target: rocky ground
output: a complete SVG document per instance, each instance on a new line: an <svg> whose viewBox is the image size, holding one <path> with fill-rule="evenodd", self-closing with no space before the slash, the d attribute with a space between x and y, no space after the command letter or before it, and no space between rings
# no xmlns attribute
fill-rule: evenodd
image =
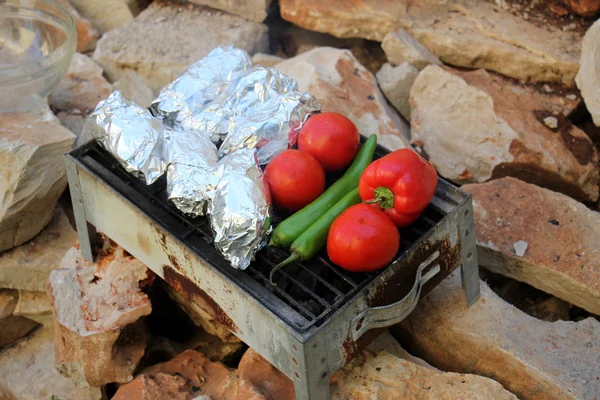
<svg viewBox="0 0 600 400"><path fill-rule="evenodd" d="M451 399L600 400L600 164L600 36L600 0L426 0L417 4L409 1L229 0L60 0L76 20L78 44L70 69L45 106L25 114L0 114L0 400L161 399L294 399L293 383L211 316L209 304L184 297L107 237L96 263L85 262L79 251L63 160L64 152L88 139L81 133L88 114L115 89L147 108L158 90L215 47L230 44L248 51L256 64L273 67L296 79L301 89L318 97L324 111L335 111L350 117L362 133L377 133L381 143L391 149L413 146L434 164L439 174L472 195L481 280L481 300L467 309L458 273L452 274L420 302L416 310L402 323L389 329L330 380L333 399Z"/></svg>

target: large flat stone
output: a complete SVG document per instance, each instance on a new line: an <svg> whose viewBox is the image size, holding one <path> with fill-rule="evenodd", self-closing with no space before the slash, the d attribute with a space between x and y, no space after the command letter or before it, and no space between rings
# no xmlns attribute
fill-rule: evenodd
<svg viewBox="0 0 600 400"><path fill-rule="evenodd" d="M250 20L258 22L263 22L267 16L267 12L272 0L190 0L191 3L206 5L212 8L224 11L241 17Z"/></svg>
<svg viewBox="0 0 600 400"><path fill-rule="evenodd" d="M412 345L411 351L438 368L463 373L471 373L492 378L523 400L557 400L594 399L600 392L600 372L598 339L600 335L600 323L591 317L579 322L544 322L529 316L502 300L481 280L481 297L471 308L467 307L458 272L454 272L426 297L420 300L419 305L402 324L400 329Z"/></svg>
<svg viewBox="0 0 600 400"><path fill-rule="evenodd" d="M481 182L505 176L513 176L544 187L564 193L580 200L593 202L598 199L599 186L598 153L585 133L572 125L565 116L571 113L578 102L560 94L538 91L535 87L522 85L483 70L464 72L432 65L420 72L411 89L411 134L414 143L423 148L440 174L446 178L459 183ZM548 126L547 118L553 119L557 126L553 129Z"/></svg>
<svg viewBox="0 0 600 400"><path fill-rule="evenodd" d="M582 204L564 195L511 178L504 178L483 184L465 185L463 189L472 194L478 247L479 263L492 271L526 283L596 314L600 314L600 213L590 210ZM519 242L524 242L526 247L524 253L516 250Z"/></svg>
<svg viewBox="0 0 600 400"><path fill-rule="evenodd" d="M200 6L186 5L159 0L154 2L129 24L104 35L98 42L94 58L104 69L106 74L111 82L121 79L127 71L134 71L143 78L152 90L158 91L176 78L192 64L205 56L216 47L223 45L232 45L246 51L251 54L268 51L267 27L262 24L245 20L241 18Z"/></svg>
<svg viewBox="0 0 600 400"><path fill-rule="evenodd" d="M22 316L15 315L15 311L18 303L18 293L16 290L4 289L0 289L0 348L9 345L15 341L25 336L39 325L38 323Z"/></svg>
<svg viewBox="0 0 600 400"><path fill-rule="evenodd" d="M410 121L410 112L411 108L410 101L410 90L420 71L409 63L405 62L397 66L393 66L389 63L384 64L376 75L378 83L385 96L394 107L408 121Z"/></svg>
<svg viewBox="0 0 600 400"><path fill-rule="evenodd" d="M392 150L409 147L405 138L409 137L409 130L406 123L386 102L373 75L360 64L349 50L342 50L329 47L319 47L277 64L275 68L291 77L297 81L299 89L312 94L320 101L323 111L336 112L346 116L355 123L360 133L364 135L377 134L379 143Z"/></svg>
<svg viewBox="0 0 600 400"><path fill-rule="evenodd" d="M71 4L69 0L57 0L55 1L69 11L75 21L77 34L77 52L84 52L93 50L95 48L99 35L96 29L90 21L80 15L77 11Z"/></svg>
<svg viewBox="0 0 600 400"><path fill-rule="evenodd" d="M101 34L120 27L129 23L133 20L133 15L129 7L124 0L69 0L76 9L80 13L86 18L91 20Z"/></svg>
<svg viewBox="0 0 600 400"><path fill-rule="evenodd" d="M45 104L38 109L24 113L8 113L0 114L0 252L19 245L33 238L51 221L57 200L66 187L67 181L63 155L70 149L75 136L63 126Z"/></svg>
<svg viewBox="0 0 600 400"><path fill-rule="evenodd" d="M420 71L430 64L441 65L441 61L425 47L411 36L406 30L401 29L396 32L389 32L384 38L381 45L390 63L396 65L400 65L406 62L410 63Z"/></svg>
<svg viewBox="0 0 600 400"><path fill-rule="evenodd" d="M40 234L28 242L0 254L0 288L8 288L32 291L45 291L45 286L51 271L59 267L60 262L67 251L73 246L77 239L77 233L70 224L62 208L57 205L52 221Z"/></svg>
<svg viewBox="0 0 600 400"><path fill-rule="evenodd" d="M55 322L56 364L60 372L82 386L98 387L111 382L127 383L133 378L133 374L144 353L147 337L146 327L140 318L151 313L150 300L141 287L155 276L145 266L112 242L106 240L102 249L93 264L84 259L79 249L67 252L64 263L71 263L70 268L56 269L50 275L47 288L52 303Z"/></svg>
<svg viewBox="0 0 600 400"><path fill-rule="evenodd" d="M596 126L600 126L600 92L597 90L600 85L600 21L598 19L586 33L583 40L579 71L575 79L583 97L587 108L591 115Z"/></svg>
<svg viewBox="0 0 600 400"><path fill-rule="evenodd" d="M0 398L8 400L48 400L53 398L63 400L99 400L103 398L100 388L78 388L71 380L60 375L54 367L55 359L55 351L53 338L52 325L37 330L13 346L0 350Z"/></svg>
<svg viewBox="0 0 600 400"><path fill-rule="evenodd" d="M352 1L280 0L282 18L307 29L331 34L338 37L359 37L381 41L387 33L403 28L445 63L459 66L492 70L517 79L540 81L555 81L571 86L578 68L581 33L562 28L572 23L568 20L555 25L541 21L535 23L514 15L491 2L472 0L427 0L415 4L405 0L396 1L376 0Z"/></svg>

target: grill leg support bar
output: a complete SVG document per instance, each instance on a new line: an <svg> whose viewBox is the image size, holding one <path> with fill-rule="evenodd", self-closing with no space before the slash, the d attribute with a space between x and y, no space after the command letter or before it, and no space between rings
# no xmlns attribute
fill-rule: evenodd
<svg viewBox="0 0 600 400"><path fill-rule="evenodd" d="M474 227L473 217L472 202L469 202L465 211L461 216L462 242L463 243L462 250L461 279L463 289L465 292L467 303L469 307L475 303L480 298L480 283L475 235L474 229L469 229L469 227Z"/></svg>

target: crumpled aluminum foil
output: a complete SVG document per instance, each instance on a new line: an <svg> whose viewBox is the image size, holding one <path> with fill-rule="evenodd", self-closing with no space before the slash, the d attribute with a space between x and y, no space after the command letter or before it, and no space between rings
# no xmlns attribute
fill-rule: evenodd
<svg viewBox="0 0 600 400"><path fill-rule="evenodd" d="M219 175L217 168L219 158L216 146L206 137L190 131L175 131L167 130L165 134L164 149L164 159L168 160L167 175L167 192L169 200L182 212L194 218L204 215L206 207L219 180Z"/></svg>
<svg viewBox="0 0 600 400"><path fill-rule="evenodd" d="M215 234L214 245L230 263L235 269L247 269L256 252L266 244L267 235L271 232L271 201L269 193L263 180L263 175L257 161L256 151L252 149L241 149L226 156L220 161L218 169L221 176L209 207L209 215L211 228Z"/></svg>
<svg viewBox="0 0 600 400"><path fill-rule="evenodd" d="M129 172L145 180L148 185L153 183L164 173L166 166L162 152L164 129L162 121L152 116L149 111L125 99L119 91L114 91L107 99L100 102L90 117L95 123L92 133L102 146L114 155L118 162Z"/></svg>

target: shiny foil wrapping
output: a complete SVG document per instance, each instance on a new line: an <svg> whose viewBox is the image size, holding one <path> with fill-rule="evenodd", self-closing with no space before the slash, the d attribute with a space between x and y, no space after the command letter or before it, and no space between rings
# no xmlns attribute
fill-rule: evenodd
<svg viewBox="0 0 600 400"><path fill-rule="evenodd" d="M113 154L119 163L129 172L139 177L144 178L147 184L151 184L163 174L166 168L166 163L162 156L164 128L162 120L153 117L149 111L123 98L119 91L114 91L107 99L100 102L90 117L95 123L93 134L103 147Z"/></svg>
<svg viewBox="0 0 600 400"><path fill-rule="evenodd" d="M252 149L242 149L225 156L219 163L218 171L221 176L209 207L209 217L211 227L215 235L214 240L214 245L230 263L234 268L241 269L247 268L258 250L263 247L271 230L271 203L269 193L263 180L263 175L257 161L256 151Z"/></svg>
<svg viewBox="0 0 600 400"><path fill-rule="evenodd" d="M165 135L164 148L164 159L168 160L167 175L167 192L169 200L182 212L194 218L204 215L206 207L219 180L217 166L219 158L216 146L207 138L194 132L186 131L175 131L167 130Z"/></svg>

